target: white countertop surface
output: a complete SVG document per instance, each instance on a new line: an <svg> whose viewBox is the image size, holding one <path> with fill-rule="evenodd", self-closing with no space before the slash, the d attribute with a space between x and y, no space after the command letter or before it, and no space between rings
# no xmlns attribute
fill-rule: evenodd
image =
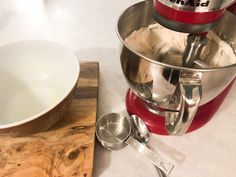
<svg viewBox="0 0 236 177"><path fill-rule="evenodd" d="M100 76L99 107L98 116L111 112L121 112L125 113L125 106L124 102L125 96L128 86L122 73L120 65L118 48L119 42L115 32L115 26L118 18L124 9L138 1L136 0L29 0L1 0L0 5L0 45L21 40L36 39L42 39L56 41L74 50L80 61L99 61L100 65ZM230 92L219 110L208 124L202 128L192 133L179 137L175 137L155 135L151 136L150 145L157 151L160 149L169 154L175 164L175 168L170 176L173 177L234 177L236 160L236 84L234 84ZM97 143L95 149L94 177L143 177L158 176L152 164L147 160L134 151L130 146L118 151L106 151Z"/></svg>

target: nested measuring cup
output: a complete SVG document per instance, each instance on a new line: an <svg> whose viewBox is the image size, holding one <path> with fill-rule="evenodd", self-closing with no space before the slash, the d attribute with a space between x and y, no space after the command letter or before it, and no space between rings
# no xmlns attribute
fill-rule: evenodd
<svg viewBox="0 0 236 177"><path fill-rule="evenodd" d="M164 173L169 174L173 168L175 166L174 165L164 158L158 154L154 152L141 143L136 140L132 137L132 128L131 123L128 118L121 114L115 113L110 113L103 116L97 121L96 128L96 135L98 140L104 148L105 148L109 150L118 150L123 148L128 145L130 145L136 150L147 158L155 165L161 169Z"/></svg>

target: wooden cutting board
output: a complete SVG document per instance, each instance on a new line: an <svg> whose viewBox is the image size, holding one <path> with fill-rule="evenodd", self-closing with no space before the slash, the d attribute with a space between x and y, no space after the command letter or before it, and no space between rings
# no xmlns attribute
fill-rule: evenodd
<svg viewBox="0 0 236 177"><path fill-rule="evenodd" d="M99 77L99 66L97 62L80 62L81 70L79 80L77 85L75 97L67 113L57 124L47 131L35 134L25 137L20 137L16 138L10 137L0 137L0 177L88 177L92 176L93 163L95 139L95 129L97 105Z"/></svg>

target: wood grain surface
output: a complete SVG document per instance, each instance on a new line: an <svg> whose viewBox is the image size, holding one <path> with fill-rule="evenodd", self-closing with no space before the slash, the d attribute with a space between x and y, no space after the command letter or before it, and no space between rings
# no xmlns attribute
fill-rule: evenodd
<svg viewBox="0 0 236 177"><path fill-rule="evenodd" d="M78 177L88 177L92 176L95 138L95 129L99 78L99 66L97 62L80 62L81 71L75 94L75 98L65 116L54 126L49 130L25 137L14 138L12 137L0 137L0 177Z"/></svg>

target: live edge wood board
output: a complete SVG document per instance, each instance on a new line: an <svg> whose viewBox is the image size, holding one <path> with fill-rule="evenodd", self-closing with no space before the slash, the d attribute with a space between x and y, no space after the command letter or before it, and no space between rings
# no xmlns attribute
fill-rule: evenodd
<svg viewBox="0 0 236 177"><path fill-rule="evenodd" d="M0 177L88 177L92 176L95 138L95 129L99 79L99 66L97 62L81 62L80 64L81 68L80 75L75 94L75 98L65 116L55 125L47 131L23 137L14 138L12 137L0 137Z"/></svg>

